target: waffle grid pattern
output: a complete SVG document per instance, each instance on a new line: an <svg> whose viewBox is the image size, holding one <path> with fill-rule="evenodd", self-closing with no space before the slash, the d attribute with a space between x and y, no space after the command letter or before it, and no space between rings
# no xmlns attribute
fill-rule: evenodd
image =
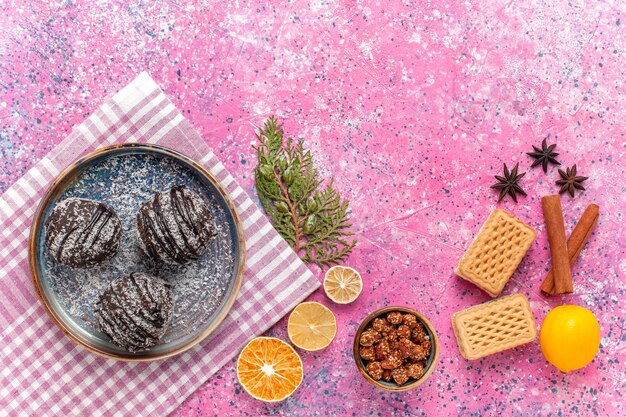
<svg viewBox="0 0 626 417"><path fill-rule="evenodd" d="M469 308L453 315L453 326L462 355L468 359L476 359L533 341L536 337L536 331L535 322L527 298L521 294L517 294Z"/></svg>
<svg viewBox="0 0 626 417"><path fill-rule="evenodd" d="M535 239L536 233L533 229L504 210L498 209L491 214L479 232L474 241L461 259L456 271L458 275L478 286L494 297L499 295Z"/></svg>

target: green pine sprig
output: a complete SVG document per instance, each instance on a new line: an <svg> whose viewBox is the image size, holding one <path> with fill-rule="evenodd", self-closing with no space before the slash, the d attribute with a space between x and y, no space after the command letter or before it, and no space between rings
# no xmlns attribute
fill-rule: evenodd
<svg viewBox="0 0 626 417"><path fill-rule="evenodd" d="M334 177L323 187L310 151L304 149L302 141L295 142L289 137L285 143L283 127L272 115L256 135L259 145L253 148L257 151L258 164L254 171L256 187L260 201L278 232L286 240L305 263L314 263L321 268L344 261L358 242L348 237L354 235L348 230L352 225L349 221L349 202L343 199L334 187Z"/></svg>

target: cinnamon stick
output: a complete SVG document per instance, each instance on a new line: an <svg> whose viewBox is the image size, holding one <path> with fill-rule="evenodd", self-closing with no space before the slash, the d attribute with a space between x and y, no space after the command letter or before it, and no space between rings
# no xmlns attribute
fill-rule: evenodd
<svg viewBox="0 0 626 417"><path fill-rule="evenodd" d="M542 197L542 204L550 249L555 286L555 293L560 294L569 293L573 292L573 286L569 261L569 257L560 198L560 195L549 195Z"/></svg>
<svg viewBox="0 0 626 417"><path fill-rule="evenodd" d="M567 243L569 258L570 268L573 266L582 249L588 240L599 218L599 207L595 204L590 204L585 210L568 239ZM554 273L551 269L546 276L541 286L541 290L548 294L555 294L555 288Z"/></svg>

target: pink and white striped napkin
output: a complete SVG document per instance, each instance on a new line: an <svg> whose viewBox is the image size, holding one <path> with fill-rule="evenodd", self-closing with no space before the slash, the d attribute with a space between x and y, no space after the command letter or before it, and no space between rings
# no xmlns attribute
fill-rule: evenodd
<svg viewBox="0 0 626 417"><path fill-rule="evenodd" d="M0 197L0 327L1 331L0 414L29 416L164 415L171 411L221 367L237 354L247 341L264 332L319 286L319 282L278 234L255 204L147 73L143 73L111 98ZM237 208L243 223L247 250L246 272L238 298L227 318L209 338L193 349L173 358L151 363L125 363L101 358L75 345L50 320L36 298L28 262L28 244L31 221L38 203L50 183L61 170L77 158L99 147L119 142L144 142L155 143L177 150L207 167L227 189Z"/></svg>

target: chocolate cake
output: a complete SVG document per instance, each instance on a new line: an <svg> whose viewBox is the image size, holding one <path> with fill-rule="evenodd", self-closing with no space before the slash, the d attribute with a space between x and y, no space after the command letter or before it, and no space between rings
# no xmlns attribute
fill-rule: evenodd
<svg viewBox="0 0 626 417"><path fill-rule="evenodd" d="M132 273L114 280L100 297L95 312L98 326L100 330L111 338L113 343L131 352L145 350L156 344L163 335L172 316L173 308L173 296L169 284L159 279L143 273Z"/></svg>
<svg viewBox="0 0 626 417"><path fill-rule="evenodd" d="M143 204L138 213L136 220L138 233L143 249L149 256L158 261L175 264L184 264L192 260L197 260L207 249L216 232L212 214L208 205L202 198L186 188L179 186L164 192L156 194L152 200Z"/></svg>
<svg viewBox="0 0 626 417"><path fill-rule="evenodd" d="M93 266L114 256L117 252L119 245L121 233L121 223L114 210L102 203L86 199L68 198L56 204L45 224L45 244L54 259L63 264L73 267L83 268Z"/></svg>

